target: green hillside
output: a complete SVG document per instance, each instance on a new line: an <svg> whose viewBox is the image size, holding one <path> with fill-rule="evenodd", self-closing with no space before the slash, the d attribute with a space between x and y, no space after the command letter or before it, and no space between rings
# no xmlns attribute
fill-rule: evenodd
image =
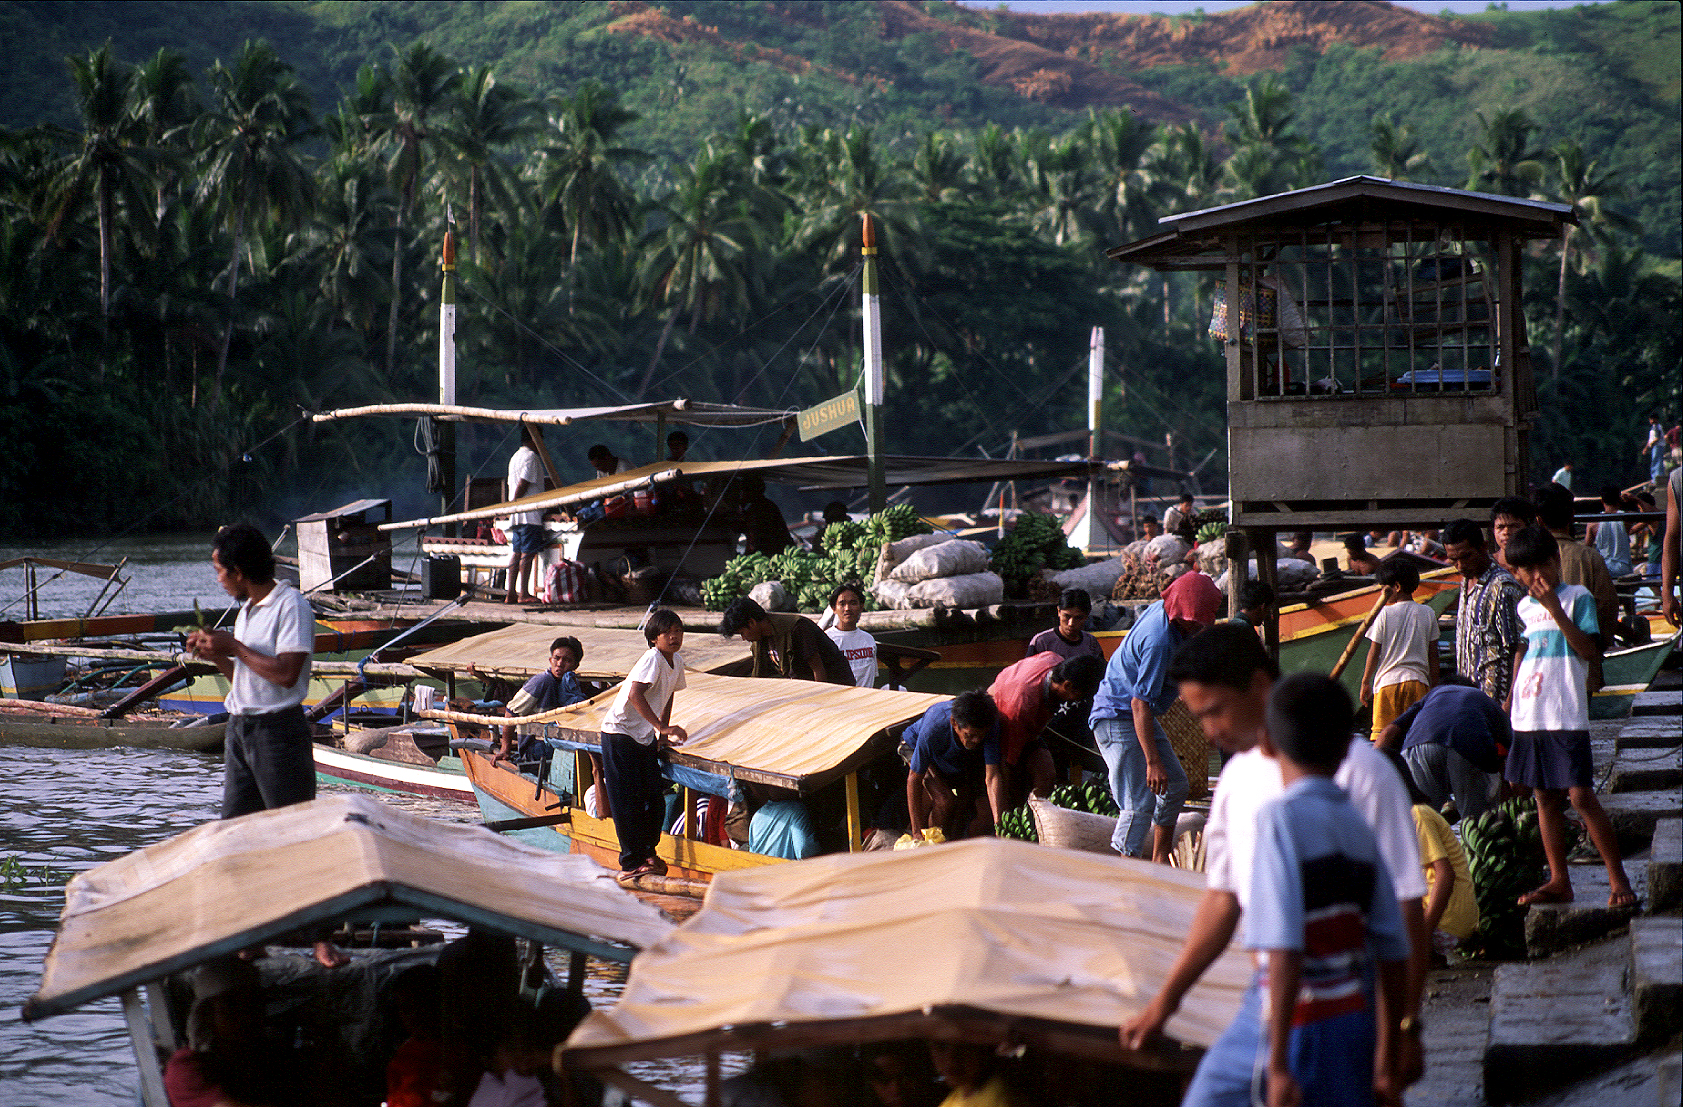
<svg viewBox="0 0 1683 1107"><path fill-rule="evenodd" d="M425 396L434 386L437 254L448 204L462 248L462 402L566 405L665 394L800 407L854 386L858 356L852 305L860 212L872 213L885 239L884 295L898 408L888 447L907 452L999 453L1012 439L1080 424L1087 327L1106 327L1114 380L1106 409L1115 429L1172 447L1209 487L1224 480L1220 358L1204 332L1213 290L1206 281L1119 272L1103 249L1152 232L1158 216L1362 172L1577 201L1586 221L1563 265L1558 245L1535 251L1525 294L1546 405L1534 452L1543 472L1570 455L1587 481L1628 479L1645 409L1676 410L1681 359L1678 5L1642 2L1442 20L1382 4L1275 3L1202 18L1038 17L929 3L134 3L0 3L12 67L0 114L0 425L19 447L0 460L0 530L126 525L144 503L154 525L201 523L288 495L312 510L343 488L361 494L420 479L409 428L342 430L297 423L299 409ZM463 469L496 468L508 444L467 436ZM66 496L67 477L99 458L110 479ZM744 448L701 441L703 457Z"/></svg>

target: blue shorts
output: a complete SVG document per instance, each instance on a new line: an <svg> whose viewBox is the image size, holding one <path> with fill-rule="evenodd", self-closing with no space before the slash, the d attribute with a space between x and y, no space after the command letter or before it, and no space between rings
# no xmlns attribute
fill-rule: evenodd
<svg viewBox="0 0 1683 1107"><path fill-rule="evenodd" d="M1593 788L1594 775L1588 730L1556 731L1523 731L1515 730L1504 770L1504 778L1511 782L1535 788L1562 790L1578 787Z"/></svg>
<svg viewBox="0 0 1683 1107"><path fill-rule="evenodd" d="M511 542L514 554L525 555L536 554L549 546L548 534L542 524L520 524L511 527Z"/></svg>

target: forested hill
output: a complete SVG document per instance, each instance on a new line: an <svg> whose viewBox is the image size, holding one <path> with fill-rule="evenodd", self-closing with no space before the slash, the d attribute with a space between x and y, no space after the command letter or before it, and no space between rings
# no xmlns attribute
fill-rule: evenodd
<svg viewBox="0 0 1683 1107"><path fill-rule="evenodd" d="M1158 217L1363 172L1575 203L1584 229L1532 251L1525 294L1546 408L1532 440L1538 469L1572 458L1588 483L1628 477L1647 409L1676 410L1683 325L1679 5L1663 0L1439 18L1376 2L1274 2L1207 16L1034 15L941 2L156 2L0 3L8 71L0 101L0 440L0 531L129 525L202 524L287 495L304 511L413 482L412 429L294 425L302 408L424 397L435 385L437 249L451 211L462 245L462 402L545 406L677 393L710 400L802 407L854 386L858 364L851 305L860 212L883 227L885 322L897 405L890 450L998 454L1012 439L1079 425L1088 327L1107 328L1112 375L1107 419L1218 486L1224 476L1220 360L1206 333L1213 288L1206 280L1118 271L1103 249L1152 232ZM468 439L462 469L496 467L504 443ZM700 441L699 456L728 456L742 444Z"/></svg>
<svg viewBox="0 0 1683 1107"><path fill-rule="evenodd" d="M85 0L73 4L3 0L0 27L11 68L0 104L0 125L75 124L77 111L63 58L111 40L120 59L135 63L166 47L183 53L194 72L234 55L246 39L264 38L291 64L324 112L352 87L361 65L390 60L393 49L421 39L463 65L495 64L499 77L538 94L565 91L592 77L615 89L640 119L624 132L631 143L659 159L692 157L700 140L745 108L781 125L869 125L892 147L932 127L1033 126L1062 129L1089 107L1129 108L1151 123L1196 122L1219 146L1228 108L1255 74L1274 73L1295 97L1297 129L1318 147L1329 176L1368 171L1369 123L1380 112L1410 126L1445 182L1462 174L1482 115L1522 109L1544 135L1574 137L1602 168L1618 173L1651 253L1683 255L1683 128L1679 124L1683 7L1668 0L1634 0L1563 10L1492 11L1476 16L1432 16L1376 0L1276 0L1208 15L1040 14L964 7L948 0L643 2L504 3L491 0L350 2Z"/></svg>

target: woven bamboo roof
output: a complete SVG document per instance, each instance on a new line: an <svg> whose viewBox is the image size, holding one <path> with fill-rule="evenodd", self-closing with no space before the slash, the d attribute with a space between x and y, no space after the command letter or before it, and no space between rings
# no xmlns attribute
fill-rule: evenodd
<svg viewBox="0 0 1683 1107"><path fill-rule="evenodd" d="M716 875L702 910L636 959L619 1004L588 1016L565 1045L569 1060L592 1067L723 1049L771 1049L932 1034L989 1035L1150 1067L1153 1056L1121 1052L1115 1029L1138 1013L1167 978L1205 890L1201 876L1162 865L987 837L909 851L835 855ZM1232 1020L1252 973L1248 957L1230 948L1206 972L1165 1027L1170 1038L1207 1048Z"/></svg>
<svg viewBox="0 0 1683 1107"><path fill-rule="evenodd" d="M470 663L483 675L523 681L547 668L551 642L560 636L576 637L585 651L577 676L589 680L622 680L649 647L641 631L621 629L520 623L446 644L411 658L409 664L420 668L464 673ZM750 658L750 647L739 638L726 639L716 634L696 631L686 634L683 655L688 667L708 673L743 663Z"/></svg>
<svg viewBox="0 0 1683 1107"><path fill-rule="evenodd" d="M56 937L47 955L40 989L23 1007L26 1020L50 1016L307 926L392 910L412 910L422 917L450 919L620 961L661 938L672 926L652 907L621 889L608 873L586 855L552 853L500 836L478 825L438 822L388 807L369 795L338 795L238 818L216 821L80 873L69 883Z"/></svg>

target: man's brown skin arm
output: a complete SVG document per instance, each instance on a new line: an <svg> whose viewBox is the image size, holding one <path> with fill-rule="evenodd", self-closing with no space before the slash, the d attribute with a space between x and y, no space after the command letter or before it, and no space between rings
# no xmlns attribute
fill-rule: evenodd
<svg viewBox="0 0 1683 1107"><path fill-rule="evenodd" d="M1447 908L1455 883L1454 871L1450 862L1443 857L1431 863L1433 876L1424 909L1424 926L1428 934L1436 930Z"/></svg>
<svg viewBox="0 0 1683 1107"><path fill-rule="evenodd" d="M1381 1031L1385 1025L1397 1026L1405 1016L1417 1017L1421 1004L1425 978L1430 965L1431 932L1427 929L1422 899L1416 897L1397 901L1411 948L1407 962L1396 962L1402 969L1402 985L1397 999L1387 1000L1387 993L1381 990L1379 1007ZM1398 1091L1416 1082L1423 1072L1423 1053L1418 1035L1404 1035L1397 1039L1395 1075Z"/></svg>
<svg viewBox="0 0 1683 1107"><path fill-rule="evenodd" d="M308 652L289 652L272 656L253 650L237 640L232 633L224 630L195 630L188 637L186 650L214 664L225 678L232 679L236 659L261 678L283 688L288 688L296 681L309 656Z"/></svg>
<svg viewBox="0 0 1683 1107"><path fill-rule="evenodd" d="M1227 947L1235 932L1242 912L1237 897L1233 892L1207 889L1198 906L1190 931L1162 988L1138 1016L1120 1028L1119 1039L1123 1048L1135 1050L1142 1048L1176 1012L1185 994Z"/></svg>
<svg viewBox="0 0 1683 1107"><path fill-rule="evenodd" d="M1148 789L1156 795L1162 795L1168 787L1168 778L1158 754L1154 729L1155 715L1148 704L1142 699L1133 697L1130 704L1136 738L1140 745L1146 761Z"/></svg>
<svg viewBox="0 0 1683 1107"><path fill-rule="evenodd" d="M1006 799L1004 774L999 765L987 765L984 769L984 781L987 798L992 814L994 826L998 825L1006 809Z"/></svg>
<svg viewBox="0 0 1683 1107"><path fill-rule="evenodd" d="M1376 1025L1375 1078L1375 1098L1380 1107L1402 1107L1402 1089L1419 1077L1419 1068L1417 1062L1413 1077L1406 1075L1410 1056L1417 1060L1422 1055L1419 1032L1402 1033L1399 1021L1382 1015ZM1406 977L1412 975L1404 961L1388 960L1378 962L1377 971L1381 1012L1397 1010L1407 989Z"/></svg>
<svg viewBox="0 0 1683 1107"><path fill-rule="evenodd" d="M910 833L915 838L921 837L922 831L928 823L929 804L924 782L927 769L923 772L909 772L907 776L907 798L910 823Z"/></svg>
<svg viewBox="0 0 1683 1107"><path fill-rule="evenodd" d="M1666 501L1664 535L1661 558L1662 574L1662 610L1667 621L1674 626L1683 627L1683 604L1677 596L1676 588L1682 567L1678 563L1680 538L1683 534L1683 504L1679 503L1668 481L1666 488Z"/></svg>
<svg viewBox="0 0 1683 1107"><path fill-rule="evenodd" d="M1381 732L1375 744L1376 748L1383 750L1401 750L1405 736L1405 732L1397 723L1393 722L1385 727Z"/></svg>

